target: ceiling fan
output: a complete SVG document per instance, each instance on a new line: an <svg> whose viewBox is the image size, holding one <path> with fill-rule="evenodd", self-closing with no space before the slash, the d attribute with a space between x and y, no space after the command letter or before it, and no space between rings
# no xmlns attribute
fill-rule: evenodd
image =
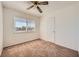
<svg viewBox="0 0 79 59"><path fill-rule="evenodd" d="M36 7L39 12L42 13L43 12L39 6L40 5L48 5L48 1L42 1L44 2L38 1L30 1L33 5L26 9L28 10L34 7Z"/></svg>

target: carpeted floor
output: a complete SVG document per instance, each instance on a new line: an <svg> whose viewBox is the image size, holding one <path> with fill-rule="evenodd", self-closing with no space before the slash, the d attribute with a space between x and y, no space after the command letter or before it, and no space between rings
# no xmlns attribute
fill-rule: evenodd
<svg viewBox="0 0 79 59"><path fill-rule="evenodd" d="M3 49L2 56L9 57L46 57L44 56L49 57L47 56L52 57L57 57L55 56L60 57L72 57L70 56L74 57L78 56L78 52L74 51L73 50L62 47L50 42L39 39L33 41L22 43L23 44L18 44L13 46L7 47Z"/></svg>

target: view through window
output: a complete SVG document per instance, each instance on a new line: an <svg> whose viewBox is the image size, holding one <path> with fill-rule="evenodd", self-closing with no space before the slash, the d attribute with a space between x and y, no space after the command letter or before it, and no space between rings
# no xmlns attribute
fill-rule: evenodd
<svg viewBox="0 0 79 59"><path fill-rule="evenodd" d="M19 32L25 32L23 31L27 32L31 32L35 31L35 21L33 20L28 20L23 18L15 17L14 16L15 24L15 30Z"/></svg>

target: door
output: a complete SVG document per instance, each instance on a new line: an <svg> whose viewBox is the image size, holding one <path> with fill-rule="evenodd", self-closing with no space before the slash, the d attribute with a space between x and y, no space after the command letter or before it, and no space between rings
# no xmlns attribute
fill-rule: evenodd
<svg viewBox="0 0 79 59"><path fill-rule="evenodd" d="M49 41L54 43L55 39L55 17L49 17L48 23L47 27L48 26L47 30L48 29L47 33L48 31L48 39L51 40Z"/></svg>

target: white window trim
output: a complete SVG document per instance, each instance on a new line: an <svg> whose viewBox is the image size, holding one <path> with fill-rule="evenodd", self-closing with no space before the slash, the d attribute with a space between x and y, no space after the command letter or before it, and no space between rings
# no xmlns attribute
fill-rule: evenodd
<svg viewBox="0 0 79 59"><path fill-rule="evenodd" d="M19 16L15 16L14 15L13 19L14 24L13 22L13 28L15 33L31 33L36 31L36 21L35 23L35 27L34 31L28 31L26 26L26 30L24 31L16 31L16 25L15 27L16 23L16 19L14 19L16 17L17 17ZM23 18L27 20L27 19L23 17L19 17L20 18ZM32 21L33 21L33 20L32 19ZM27 24L26 25L27 27Z"/></svg>

